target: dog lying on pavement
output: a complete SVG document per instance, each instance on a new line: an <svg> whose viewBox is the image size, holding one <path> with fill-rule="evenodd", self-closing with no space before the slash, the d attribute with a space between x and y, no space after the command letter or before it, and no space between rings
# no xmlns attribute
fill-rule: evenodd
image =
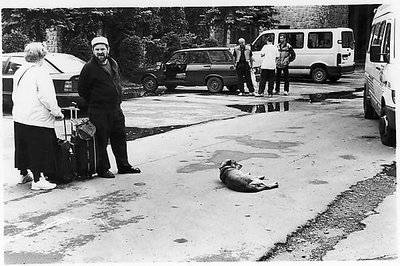
<svg viewBox="0 0 400 266"><path fill-rule="evenodd" d="M266 184L263 180L266 176L253 176L250 174L246 174L241 171L242 165L234 160L227 160L221 164L219 168L220 172L220 180L229 188L236 191L241 192L258 192L264 190L272 189L278 187L278 181L270 184Z"/></svg>

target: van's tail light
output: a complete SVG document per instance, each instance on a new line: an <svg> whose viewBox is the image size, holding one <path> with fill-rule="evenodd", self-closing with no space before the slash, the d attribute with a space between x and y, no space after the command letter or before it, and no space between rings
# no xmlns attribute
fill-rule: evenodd
<svg viewBox="0 0 400 266"><path fill-rule="evenodd" d="M338 53L337 56L337 66L339 66L340 65L342 61L342 57L341 53Z"/></svg>

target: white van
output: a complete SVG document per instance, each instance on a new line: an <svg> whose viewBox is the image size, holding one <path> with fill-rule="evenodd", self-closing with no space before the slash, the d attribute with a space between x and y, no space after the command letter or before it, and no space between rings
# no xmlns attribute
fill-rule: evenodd
<svg viewBox="0 0 400 266"><path fill-rule="evenodd" d="M254 62L253 66L257 67L261 65L261 60L260 51L265 44L268 37L272 38L274 44L277 45L279 40L279 36L283 34L287 36L288 43L292 45L296 53L296 58L289 66L290 75L304 75L311 76L314 82L323 83L328 79L332 81L336 81L344 74L354 72L355 65L354 58L354 37L353 30L349 28L322 28L318 29L275 29L262 32L252 43L252 47Z"/></svg>
<svg viewBox="0 0 400 266"><path fill-rule="evenodd" d="M363 101L364 113L364 117L368 119L379 118L379 130L382 144L395 147L396 143L395 106L395 90L397 85L395 79L399 80L399 70L398 57L396 60L396 35L397 39L400 33L397 29L400 25L396 25L396 18L393 5L382 5L376 9L371 28L371 33L366 54L365 67L365 86Z"/></svg>

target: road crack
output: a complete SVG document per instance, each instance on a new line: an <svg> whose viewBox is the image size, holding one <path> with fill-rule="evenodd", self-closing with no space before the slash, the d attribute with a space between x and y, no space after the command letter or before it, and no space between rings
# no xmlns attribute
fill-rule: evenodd
<svg viewBox="0 0 400 266"><path fill-rule="evenodd" d="M396 163L389 165L383 165L383 170L372 178L360 181L336 197L334 201L329 204L324 212L317 215L314 219L310 220L304 225L300 227L294 232L288 235L285 243L276 243L274 247L267 252L259 261L322 261L327 252L334 249L335 245L350 234L354 232L363 230L366 226L362 221L369 216L376 214L375 208L388 196L393 194L396 190ZM388 258L381 258L382 260Z"/></svg>

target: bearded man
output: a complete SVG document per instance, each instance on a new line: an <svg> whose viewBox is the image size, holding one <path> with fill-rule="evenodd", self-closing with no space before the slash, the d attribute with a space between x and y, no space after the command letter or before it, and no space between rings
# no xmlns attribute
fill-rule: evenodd
<svg viewBox="0 0 400 266"><path fill-rule="evenodd" d="M109 140L116 160L118 170L118 174L141 173L140 169L131 166L128 161L125 127L125 118L120 105L122 101L122 89L120 83L120 74L117 62L109 56L110 49L107 38L101 36L93 38L91 42L93 56L84 66L80 74L78 86L78 94L83 97L88 104L88 112L90 121L96 126L96 134L95 136L98 147L97 152L97 167L96 171L98 176L104 178L113 178L116 176L110 170L110 163L107 151L107 147Z"/></svg>

